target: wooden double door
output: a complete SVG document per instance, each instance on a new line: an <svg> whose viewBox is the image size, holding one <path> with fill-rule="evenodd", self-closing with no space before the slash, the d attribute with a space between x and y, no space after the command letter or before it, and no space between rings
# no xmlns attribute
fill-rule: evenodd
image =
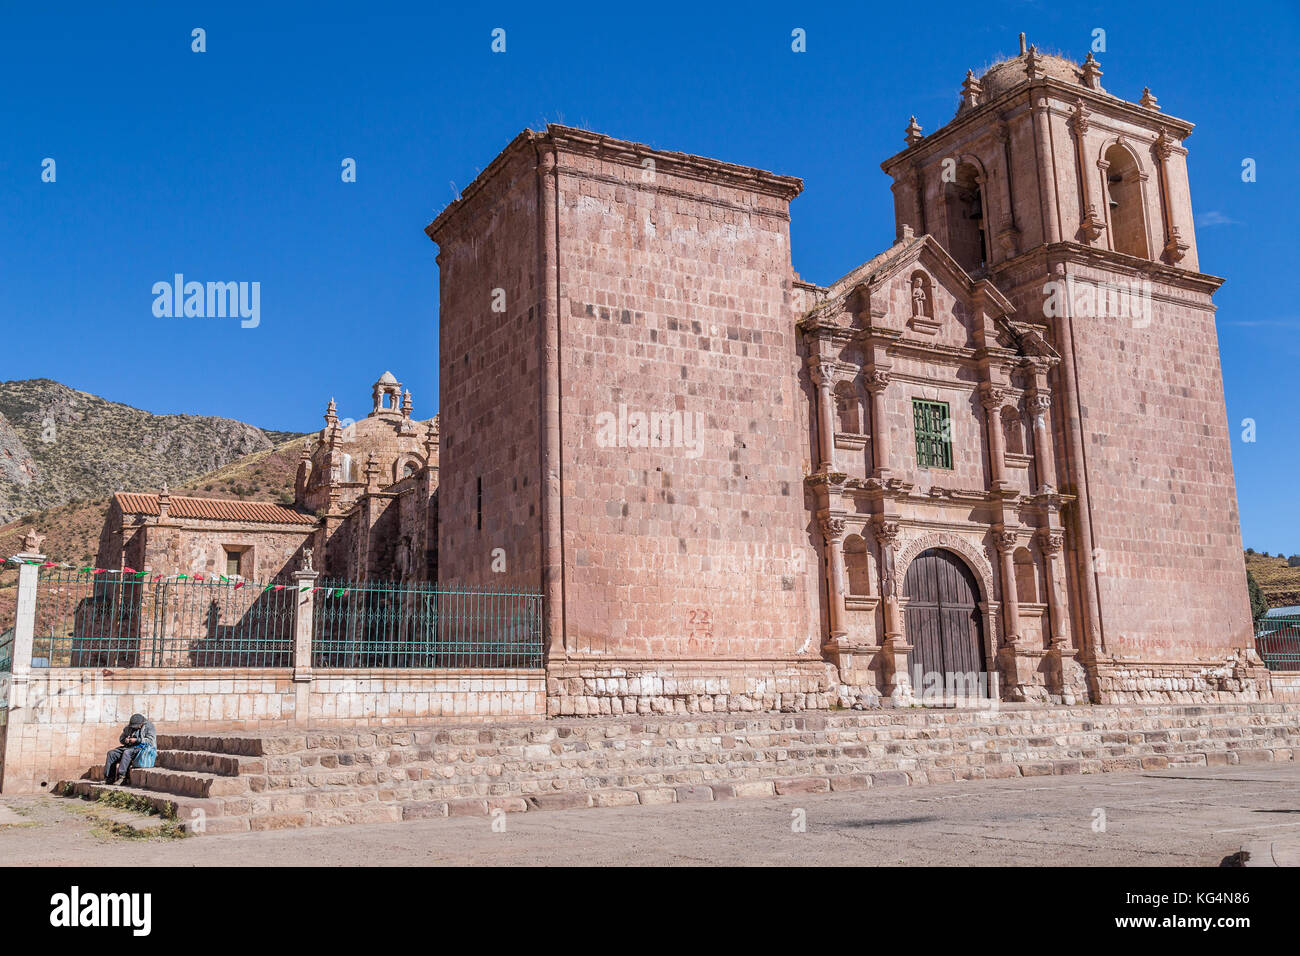
<svg viewBox="0 0 1300 956"><path fill-rule="evenodd" d="M978 582L966 563L954 553L940 548L923 551L910 563L904 579L904 595L907 599L905 618L905 637L913 649L909 656L909 670L918 695L925 686L933 687L936 680L941 680L947 697L983 695L985 664L983 620L978 604ZM925 685L916 682L919 670Z"/></svg>

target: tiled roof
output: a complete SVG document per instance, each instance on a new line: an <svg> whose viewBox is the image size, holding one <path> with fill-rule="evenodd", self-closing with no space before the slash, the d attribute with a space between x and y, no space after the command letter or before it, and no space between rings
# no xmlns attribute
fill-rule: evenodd
<svg viewBox="0 0 1300 956"><path fill-rule="evenodd" d="M169 516L183 518L248 522L311 525L317 523L315 518L286 507L270 503L188 497L171 495L169 501ZM124 514L155 515L160 513L158 495L120 492L114 496Z"/></svg>

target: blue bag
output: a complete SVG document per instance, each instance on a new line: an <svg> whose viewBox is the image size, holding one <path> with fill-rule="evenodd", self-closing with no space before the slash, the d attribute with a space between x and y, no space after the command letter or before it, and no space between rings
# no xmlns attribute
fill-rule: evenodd
<svg viewBox="0 0 1300 956"><path fill-rule="evenodd" d="M146 740L138 746L137 752L132 767L144 769L153 768L155 764L157 753L155 744Z"/></svg>

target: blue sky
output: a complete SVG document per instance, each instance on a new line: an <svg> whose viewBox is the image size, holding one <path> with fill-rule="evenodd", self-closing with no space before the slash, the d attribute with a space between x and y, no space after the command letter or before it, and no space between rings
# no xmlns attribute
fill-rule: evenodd
<svg viewBox="0 0 1300 956"><path fill-rule="evenodd" d="M1063 10L1050 3L856 4L553 4L157 3L10 8L1 14L0 69L6 107L0 146L0 379L46 377L152 411L226 415L278 430L314 430L331 394L345 416L366 413L369 384L388 367L412 389L420 418L437 409L437 269L423 226L522 128L557 121L805 178L805 193L793 203L794 268L813 282L833 280L892 241L891 194L878 162L898 150L911 112L929 132L951 119L964 73L1015 51L1021 29L1040 47L1082 59L1097 27L1106 30L1104 87L1131 100L1149 85L1165 110L1199 126L1187 143L1202 270L1229 278L1216 300L1244 538L1256 550L1300 552L1300 501L1292 491L1300 450L1293 371L1300 360L1300 306L1278 279L1294 274L1298 135L1294 50L1300 45L1300 14L1294 4L1158 4L1105 3ZM151 287L178 271L193 279L261 282L261 325L246 330L234 319L155 318ZM357 159L357 183L340 182L342 158ZM506 29L506 54L491 53L491 30ZM206 29L207 53L190 52L194 27ZM789 50L794 27L807 31L807 53ZM1242 183L1241 161L1256 159L1258 182ZM56 160L56 183L40 182L45 157ZM1243 443L1241 420L1255 419L1258 440Z"/></svg>

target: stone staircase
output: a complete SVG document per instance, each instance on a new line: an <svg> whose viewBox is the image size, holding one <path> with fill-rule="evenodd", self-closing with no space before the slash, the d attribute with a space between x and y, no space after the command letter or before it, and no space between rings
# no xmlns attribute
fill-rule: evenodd
<svg viewBox="0 0 1300 956"><path fill-rule="evenodd" d="M132 771L132 786L110 788L131 793L193 833L212 834L293 827L368 823L475 814L713 800L1023 776L1179 768L1291 760L1300 745L1300 704L1051 706L1005 705L997 711L911 709L864 712L735 714L582 719L379 729L374 732L320 729L259 733L160 734L156 768ZM57 792L94 799L104 789L101 768L94 768L81 779L60 784Z"/></svg>

